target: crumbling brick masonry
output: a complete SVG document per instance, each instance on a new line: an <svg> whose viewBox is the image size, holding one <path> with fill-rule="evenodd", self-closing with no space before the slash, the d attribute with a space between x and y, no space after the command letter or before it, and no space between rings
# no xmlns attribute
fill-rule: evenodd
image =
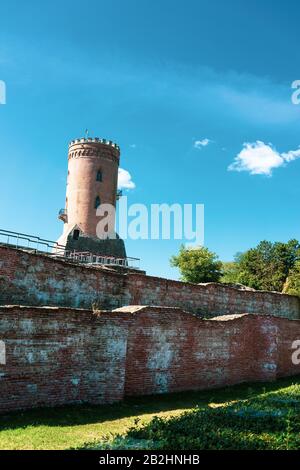
<svg viewBox="0 0 300 470"><path fill-rule="evenodd" d="M124 396L152 394L213 388L244 382L274 380L279 377L300 374L300 366L292 363L293 341L300 339L300 322L271 316L239 315L220 317L213 320L203 320L194 315L175 308L157 307L127 307L111 312L97 312L66 308L0 306L1 338L6 344L6 365L0 365L0 412L35 407L87 402L92 404L109 403L122 400Z"/></svg>
<svg viewBox="0 0 300 470"><path fill-rule="evenodd" d="M36 407L88 402L93 404L117 402L128 396L214 388L244 382L274 380L279 377L300 374L300 365L292 361L293 343L300 339L300 306L298 297L267 292L244 291L217 284L197 285L153 277L140 273L120 273L101 267L90 267L7 246L0 246L0 336L2 356L0 360L0 412Z"/></svg>
<svg viewBox="0 0 300 470"><path fill-rule="evenodd" d="M94 307L105 309L113 309L128 305L154 305L179 307L203 317L211 317L227 314L253 313L273 315L295 319L300 319L300 302L298 297L277 293L240 290L219 284L198 285L154 277L136 273L121 274L101 267L90 267L67 262L63 260L52 258L46 255L36 254L9 247L0 246L0 304L10 304L59 306L90 309Z"/></svg>

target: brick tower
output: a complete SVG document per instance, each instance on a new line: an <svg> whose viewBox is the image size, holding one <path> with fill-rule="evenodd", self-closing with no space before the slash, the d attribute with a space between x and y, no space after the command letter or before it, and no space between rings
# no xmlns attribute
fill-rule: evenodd
<svg viewBox="0 0 300 470"><path fill-rule="evenodd" d="M118 171L120 156L120 149L118 145L105 139L93 138L82 138L71 141L68 154L68 173L65 208L59 212L59 217L64 223L63 235L59 238L58 243L65 245L67 250L88 251L99 254L126 258L125 243L118 237L114 239L102 239L97 237L96 230L97 225L101 218L95 214L97 209L101 204L110 204L115 207L119 196L117 191Z"/></svg>

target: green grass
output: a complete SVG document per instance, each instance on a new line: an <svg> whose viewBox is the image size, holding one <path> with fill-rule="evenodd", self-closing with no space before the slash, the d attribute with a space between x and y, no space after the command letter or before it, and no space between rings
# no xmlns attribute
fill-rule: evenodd
<svg viewBox="0 0 300 470"><path fill-rule="evenodd" d="M176 394L126 399L124 402L113 405L97 406L82 405L34 410L0 416L0 449L59 449L82 448L166 448L170 449L235 448L263 449L268 448L292 449L300 447L300 377L281 380L275 383L242 385L223 389L198 392L187 392Z"/></svg>

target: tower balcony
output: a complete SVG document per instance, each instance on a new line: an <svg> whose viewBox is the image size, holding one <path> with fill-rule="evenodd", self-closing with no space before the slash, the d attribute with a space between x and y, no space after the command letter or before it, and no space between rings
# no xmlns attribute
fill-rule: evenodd
<svg viewBox="0 0 300 470"><path fill-rule="evenodd" d="M67 215L67 210L65 209L60 209L58 216L58 219L62 220L65 224L66 223L68 218Z"/></svg>

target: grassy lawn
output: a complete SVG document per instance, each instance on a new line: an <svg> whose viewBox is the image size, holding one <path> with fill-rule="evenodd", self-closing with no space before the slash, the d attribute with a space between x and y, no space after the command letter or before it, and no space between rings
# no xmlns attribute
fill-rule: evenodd
<svg viewBox="0 0 300 470"><path fill-rule="evenodd" d="M44 449L99 448L98 444L107 436L120 435L114 441L113 447L120 448L132 445L137 447L141 445L153 447L198 449L207 448L300 448L300 377L294 377L273 383L261 384L249 384L216 390L134 398L114 405L96 406L85 405L35 410L0 416L0 449Z"/></svg>

